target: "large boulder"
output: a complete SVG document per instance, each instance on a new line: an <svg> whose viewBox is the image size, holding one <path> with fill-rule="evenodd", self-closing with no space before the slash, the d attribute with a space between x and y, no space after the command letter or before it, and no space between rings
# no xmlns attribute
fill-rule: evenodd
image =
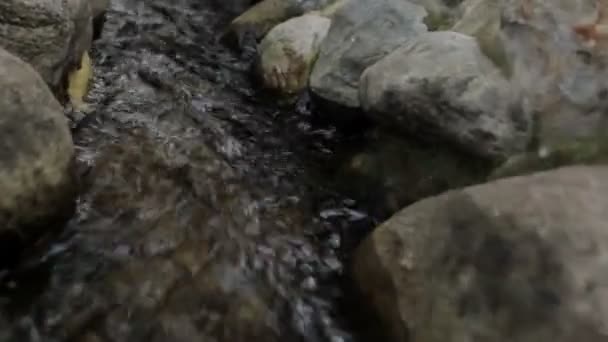
<svg viewBox="0 0 608 342"><path fill-rule="evenodd" d="M31 66L0 47L0 137L0 205L0 239L10 232L27 235L31 232L20 230L50 226L54 219L62 218L72 207L75 189L70 169L74 151L71 136L63 110L43 80Z"/></svg>
<svg viewBox="0 0 608 342"><path fill-rule="evenodd" d="M432 142L439 140L455 144L467 152L489 159L500 159L514 152L523 150L527 143L531 121L511 105L510 85L495 66L480 50L474 38L459 33L443 31L426 33L413 38L398 49L366 70L360 80L360 97L363 109L380 122Z"/></svg>
<svg viewBox="0 0 608 342"><path fill-rule="evenodd" d="M92 36L91 9L88 0L49 0L39 1L7 0L0 2L0 46L19 57L26 62L31 64L42 77L61 101L68 100L65 92L68 73L79 67L84 53L90 48Z"/></svg>
<svg viewBox="0 0 608 342"><path fill-rule="evenodd" d="M395 342L466 342L471 341L504 342L572 341L605 342L608 323L607 265L608 255L608 167L573 166L531 176L510 178L451 192L421 201L403 210L376 229L358 249L354 262L354 276L363 297L377 312Z"/></svg>
<svg viewBox="0 0 608 342"><path fill-rule="evenodd" d="M266 87L287 95L296 94L307 87L311 68L317 56L319 47L326 35L331 24L331 19L315 14L307 14L290 20L276 26L268 33L259 46L259 71L263 82Z"/></svg>
<svg viewBox="0 0 608 342"><path fill-rule="evenodd" d="M424 8L406 1L398 0L378 0L374 1L360 0L349 0L333 13L331 29L321 46L320 54L311 73L310 84L311 91L323 100L347 108L359 108L359 80L364 70L409 40L428 30L423 22L426 12Z"/></svg>

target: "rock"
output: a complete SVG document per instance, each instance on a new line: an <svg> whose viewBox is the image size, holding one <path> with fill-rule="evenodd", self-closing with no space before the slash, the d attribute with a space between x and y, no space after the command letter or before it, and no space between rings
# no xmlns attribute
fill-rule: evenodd
<svg viewBox="0 0 608 342"><path fill-rule="evenodd" d="M424 7L428 14L424 20L424 22L430 31L442 30L447 29L452 25L455 18L454 14L454 10L449 7L446 3L446 1L440 0L407 0L410 2Z"/></svg>
<svg viewBox="0 0 608 342"><path fill-rule="evenodd" d="M49 227L55 218L62 218L72 207L74 196L74 186L70 171L73 154L73 146L67 120L64 116L63 110L42 79L32 67L7 51L0 49L0 134L2 138L0 142L0 198L0 236L4 237L11 232L28 235L22 228L32 228Z"/></svg>
<svg viewBox="0 0 608 342"><path fill-rule="evenodd" d="M501 3L481 0L465 0L460 4L461 18L452 26L450 30L472 36L476 38L481 50L495 65L501 69L506 76L510 75L509 66L504 46L502 40L500 25L500 15L501 11L500 4Z"/></svg>
<svg viewBox="0 0 608 342"><path fill-rule="evenodd" d="M378 121L391 127L395 127L428 141L443 140L461 147L466 152L490 159L500 159L514 152L523 150L528 141L530 120L521 116L517 109L512 107L509 83L502 76L499 71L481 52L475 40L471 37L453 32L429 32L411 40L388 56L366 70L360 80L360 96L363 109Z"/></svg>
<svg viewBox="0 0 608 342"><path fill-rule="evenodd" d="M607 70L608 54L608 38L606 31L608 20L602 13L608 12L608 3L589 0L557 1L550 4L540 0L527 1L512 0L503 2L501 9L502 37L507 58L510 64L512 88L519 91L513 93L513 103L535 119L534 142L526 154L514 157L498 174L521 174L555 165L575 164L583 160L605 160L605 133L608 128L606 117L608 102L605 95L608 84Z"/></svg>
<svg viewBox="0 0 608 342"><path fill-rule="evenodd" d="M232 21L225 39L241 48L245 48L248 43L252 40L260 40L275 26L291 18L299 16L308 12L322 9L335 0L263 0Z"/></svg>
<svg viewBox="0 0 608 342"><path fill-rule="evenodd" d="M31 64L42 77L61 101L67 100L65 92L68 73L79 66L83 53L89 49L92 37L91 16L91 11L88 0L57 0L35 1L8 0L0 2L0 46Z"/></svg>
<svg viewBox="0 0 608 342"><path fill-rule="evenodd" d="M456 151L448 146L435 146L402 137L393 136L387 132L377 130L363 144L365 148L355 147L353 152L347 153L334 177L338 188L373 212L374 216L385 217L393 214L405 206L421 199L441 193L448 190L478 183L486 178L491 169L491 165Z"/></svg>
<svg viewBox="0 0 608 342"><path fill-rule="evenodd" d="M350 0L341 7L334 13L330 30L322 45L319 55L311 74L310 85L312 92L322 99L347 108L359 108L358 90L359 86L359 79L364 70L412 38L427 30L422 21L426 15L424 8L406 1L398 0L379 0L375 1L359 0Z"/></svg>
<svg viewBox="0 0 608 342"><path fill-rule="evenodd" d="M308 14L287 21L275 27L268 33L259 46L259 67L263 82L266 87L277 90L286 95L298 93L308 85L309 74L321 44L327 33L331 24L330 19L314 14Z"/></svg>
<svg viewBox="0 0 608 342"><path fill-rule="evenodd" d="M377 312L395 341L426 342L447 341L530 342L543 341L566 342L576 341L603 342L606 338L608 299L606 294L608 238L606 227L608 220L608 167L575 166L523 177L517 177L455 191L421 201L403 210L375 230L357 250L354 263L354 276L363 296Z"/></svg>

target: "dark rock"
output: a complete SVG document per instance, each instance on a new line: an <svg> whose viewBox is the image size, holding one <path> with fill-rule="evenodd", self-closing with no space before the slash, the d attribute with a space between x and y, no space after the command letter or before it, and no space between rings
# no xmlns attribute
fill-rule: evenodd
<svg viewBox="0 0 608 342"><path fill-rule="evenodd" d="M41 78L31 66L5 50L0 49L0 137L0 194L0 236L10 234L29 239L38 229L43 231L56 219L64 217L72 207L75 194L75 185L72 178L71 167L74 151L67 120L63 114L62 108Z"/></svg>

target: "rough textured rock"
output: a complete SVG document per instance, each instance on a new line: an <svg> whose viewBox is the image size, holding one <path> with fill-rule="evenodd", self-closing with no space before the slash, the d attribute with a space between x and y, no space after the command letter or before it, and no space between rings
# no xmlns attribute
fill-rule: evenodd
<svg viewBox="0 0 608 342"><path fill-rule="evenodd" d="M231 40L232 44L236 45L242 48L249 44L251 40L260 40L275 26L289 19L312 11L319 10L331 4L334 0L263 0L232 21L230 25L226 39Z"/></svg>
<svg viewBox="0 0 608 342"><path fill-rule="evenodd" d="M428 14L424 21L427 26L429 30L433 31L438 30L448 29L451 25L455 19L455 11L449 7L446 1L440 0L409 0L409 2L420 5L420 6L424 7Z"/></svg>
<svg viewBox="0 0 608 342"><path fill-rule="evenodd" d="M0 137L0 194L0 237L11 231L18 232L19 228L41 225L49 225L51 219L62 216L72 205L74 190L69 170L73 153L72 141L66 118L64 117L62 108L41 78L32 67L7 51L0 49Z"/></svg>
<svg viewBox="0 0 608 342"><path fill-rule="evenodd" d="M259 68L264 85L269 88L277 90L284 94L292 94L300 92L308 85L310 71L318 52L320 45L327 34L331 23L330 19L314 14L308 14L287 21L275 27L268 33L259 46Z"/></svg>
<svg viewBox="0 0 608 342"><path fill-rule="evenodd" d="M38 1L8 0L0 2L0 46L32 65L61 100L66 100L65 91L68 72L79 67L83 53L89 49L92 37L91 12L88 0L52 0Z"/></svg>
<svg viewBox="0 0 608 342"><path fill-rule="evenodd" d="M360 96L363 109L378 121L401 129L428 141L444 140L458 145L468 152L487 158L499 159L515 151L522 151L527 144L530 122L511 107L510 84L503 78L499 71L481 52L475 40L471 37L453 32L430 32L413 39L365 71L360 80Z"/></svg>
<svg viewBox="0 0 608 342"><path fill-rule="evenodd" d="M509 161L510 174L527 172L553 164L573 164L583 160L604 159L606 149L602 147L606 141L608 102L605 95L608 88L607 66L608 58L608 37L606 28L608 24L608 3L589 0L557 1L550 2L538 0L528 1L510 0L502 3L502 39L511 71L511 80L515 91L513 102L535 118L535 138L528 155L513 157L522 160L529 160L524 163ZM517 165L525 166L517 171Z"/></svg>
<svg viewBox="0 0 608 342"><path fill-rule="evenodd" d="M608 196L608 167L575 166L524 177L517 177L468 188L421 201L403 210L378 228L360 247L355 258L354 268L357 284L388 327L393 341L426 342L454 341L525 342L551 341L560 342L584 341L593 342L605 341L608 306L606 264L608 249Z"/></svg>
<svg viewBox="0 0 608 342"><path fill-rule="evenodd" d="M350 0L343 5L333 14L331 27L328 35L321 46L321 51L311 74L310 83L311 90L322 99L348 108L359 108L358 90L359 86L359 79L364 70L394 50L399 46L421 33L426 31L426 27L423 23L426 13L423 7L402 0L379 0L375 1L357 0Z"/></svg>
<svg viewBox="0 0 608 342"><path fill-rule="evenodd" d="M500 3L496 2L480 0L465 0L460 4L459 9L462 13L460 18L453 26L450 30L472 36L476 38L482 52L500 68L505 75L509 75L508 63L502 40L500 28L500 14L501 12Z"/></svg>

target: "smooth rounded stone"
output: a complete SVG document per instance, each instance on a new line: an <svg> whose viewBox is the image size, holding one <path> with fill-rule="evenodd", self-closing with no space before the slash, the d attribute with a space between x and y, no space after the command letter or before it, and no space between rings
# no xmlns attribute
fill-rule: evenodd
<svg viewBox="0 0 608 342"><path fill-rule="evenodd" d="M447 32L428 32L406 43L400 48L365 71L360 82L360 96L363 109L374 119L381 123L401 130L429 142L446 141L468 153L489 159L502 159L515 152L522 151L528 143L531 121L511 105L510 85L497 68L481 52L474 38L459 33Z"/></svg>
<svg viewBox="0 0 608 342"><path fill-rule="evenodd" d="M336 0L262 0L232 21L228 29L228 33L225 39L229 39L232 43L243 49L252 39L260 40L275 26L291 18L299 16L312 11L321 10Z"/></svg>
<svg viewBox="0 0 608 342"><path fill-rule="evenodd" d="M575 341L602 342L606 340L608 301L607 289L608 217L608 166L574 166L528 176L511 178L446 193L440 196L426 199L404 209L375 230L356 251L353 268L356 283L364 300L374 308L392 337L391 341L409 342L472 341L502 342Z"/></svg>
<svg viewBox="0 0 608 342"><path fill-rule="evenodd" d="M321 46L319 56L313 68L310 78L310 87L313 93L322 99L330 103L347 108L359 108L359 98L358 94L359 78L365 69L393 51L401 45L427 30L422 20L427 16L424 8L406 1L398 0L378 0L374 1L360 0L349 0L337 9L332 17L332 24L328 34Z"/></svg>
<svg viewBox="0 0 608 342"><path fill-rule="evenodd" d="M32 67L0 47L0 137L0 195L0 238L11 232L27 238L35 228L48 227L57 219L65 217L72 207L75 194L75 189L70 169L74 151L69 127L62 108L41 78Z"/></svg>
<svg viewBox="0 0 608 342"><path fill-rule="evenodd" d="M263 83L266 87L287 95L298 93L307 87L311 68L318 53L319 48L328 31L331 24L330 19L314 14L307 14L289 20L276 26L268 33L259 46L259 67Z"/></svg>
<svg viewBox="0 0 608 342"><path fill-rule="evenodd" d="M39 1L7 0L0 3L0 46L32 65L50 87L57 97L62 101L67 100L65 92L68 72L79 68L83 53L90 48L92 36L91 9L87 0L49 0Z"/></svg>

